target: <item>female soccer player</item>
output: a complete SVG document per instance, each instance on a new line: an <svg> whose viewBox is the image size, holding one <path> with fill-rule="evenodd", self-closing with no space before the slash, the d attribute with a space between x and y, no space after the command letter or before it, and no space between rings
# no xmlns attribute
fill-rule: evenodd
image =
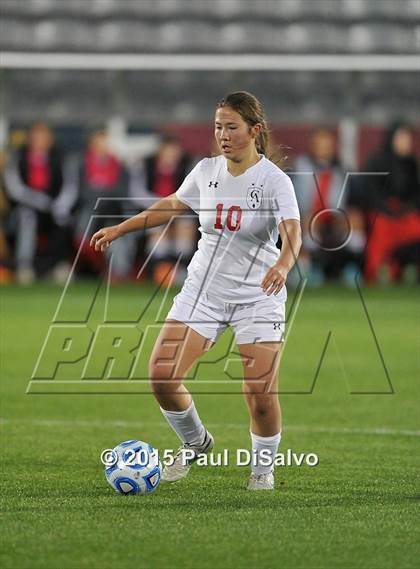
<svg viewBox="0 0 420 569"><path fill-rule="evenodd" d="M218 105L215 114L215 139L222 155L200 161L175 193L161 200L148 209L118 225L102 229L93 235L91 243L97 250L105 250L112 241L129 232L166 224L172 217L186 212L190 208L199 214L201 238L196 252L188 268L188 276L169 313L154 347L149 367L152 388L163 414L183 443L173 464L164 468L162 479L173 482L185 477L198 454L207 452L213 448L213 437L203 425L190 394L182 383L187 371L217 340L228 325L232 326L243 363L244 377L243 390L250 414L250 426L253 458L248 490L274 489L273 461L281 439L281 414L277 391L279 362L284 333L286 291L285 284L288 273L294 264L301 245L300 216L292 184L288 176L264 155L268 153L269 137L263 108L257 98L245 91L228 94ZM193 459L185 460L185 448L193 452ZM280 255L276 245L280 234L282 244Z"/></svg>

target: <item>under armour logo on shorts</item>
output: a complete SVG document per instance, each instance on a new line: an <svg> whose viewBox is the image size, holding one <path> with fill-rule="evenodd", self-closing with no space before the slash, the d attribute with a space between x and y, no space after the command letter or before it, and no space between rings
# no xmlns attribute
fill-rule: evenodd
<svg viewBox="0 0 420 569"><path fill-rule="evenodd" d="M283 323L279 322L274 322L273 324L274 330L281 330L281 324Z"/></svg>

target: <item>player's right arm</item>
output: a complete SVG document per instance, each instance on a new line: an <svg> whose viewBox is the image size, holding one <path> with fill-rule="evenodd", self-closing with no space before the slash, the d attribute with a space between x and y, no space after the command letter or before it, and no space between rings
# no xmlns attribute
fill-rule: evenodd
<svg viewBox="0 0 420 569"><path fill-rule="evenodd" d="M174 193L160 200L156 203L146 210L130 218L119 224L101 229L94 234L91 239L90 244L97 251L104 251L109 245L113 241L129 232L141 230L166 224L171 218L182 213L184 211L189 209L189 206L179 200Z"/></svg>

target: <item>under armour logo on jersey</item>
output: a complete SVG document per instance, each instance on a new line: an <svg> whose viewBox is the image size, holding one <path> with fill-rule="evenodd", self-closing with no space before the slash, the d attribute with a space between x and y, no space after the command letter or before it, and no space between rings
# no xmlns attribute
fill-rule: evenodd
<svg viewBox="0 0 420 569"><path fill-rule="evenodd" d="M279 322L274 322L273 324L274 330L280 330L281 328L281 324L283 323Z"/></svg>
<svg viewBox="0 0 420 569"><path fill-rule="evenodd" d="M210 181L208 186L209 188L214 187L216 189L218 187L219 183L218 181Z"/></svg>

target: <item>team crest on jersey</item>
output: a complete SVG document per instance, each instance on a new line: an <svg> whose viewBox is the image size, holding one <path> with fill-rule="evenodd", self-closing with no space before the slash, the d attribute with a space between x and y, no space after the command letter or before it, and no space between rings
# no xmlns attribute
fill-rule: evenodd
<svg viewBox="0 0 420 569"><path fill-rule="evenodd" d="M253 210L258 209L261 207L263 195L263 190L260 188L252 186L252 187L248 188L247 195L246 199L248 207Z"/></svg>

